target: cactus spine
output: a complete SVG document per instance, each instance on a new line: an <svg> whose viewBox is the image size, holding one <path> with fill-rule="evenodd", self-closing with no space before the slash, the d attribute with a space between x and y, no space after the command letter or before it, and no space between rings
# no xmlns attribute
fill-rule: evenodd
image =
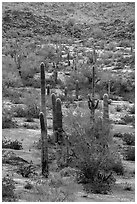
<svg viewBox="0 0 137 204"><path fill-rule="evenodd" d="M89 94L88 96L88 106L90 110L91 114L91 123L92 121L94 125L95 117L95 109L97 109L99 101L98 99L96 103L95 102L95 68L93 65L92 72L92 99L91 99Z"/></svg>
<svg viewBox="0 0 137 204"><path fill-rule="evenodd" d="M76 98L78 101L79 91L79 82L80 81L76 80L76 87L75 88Z"/></svg>
<svg viewBox="0 0 137 204"><path fill-rule="evenodd" d="M108 122L109 120L109 103L107 102L109 102L108 98L108 94L104 94L103 99L103 120L104 122Z"/></svg>
<svg viewBox="0 0 137 204"><path fill-rule="evenodd" d="M40 115L41 131L41 137L42 145L41 150L42 148L41 153L42 170L42 174L47 177L48 177L48 154L47 137L47 124L46 111L46 107L45 90L45 66L43 62L42 62L40 66L41 70L41 111L42 113Z"/></svg>

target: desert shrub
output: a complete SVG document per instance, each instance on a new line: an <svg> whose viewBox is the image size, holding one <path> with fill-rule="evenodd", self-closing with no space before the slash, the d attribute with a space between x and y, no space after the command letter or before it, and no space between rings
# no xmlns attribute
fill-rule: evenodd
<svg viewBox="0 0 137 204"><path fill-rule="evenodd" d="M123 138L122 138L124 142L128 145L135 145L135 134L133 133L124 133L123 136Z"/></svg>
<svg viewBox="0 0 137 204"><path fill-rule="evenodd" d="M14 116L17 117L26 117L27 113L27 108L23 105L19 105L15 107L14 110Z"/></svg>
<svg viewBox="0 0 137 204"><path fill-rule="evenodd" d="M117 112L121 112L122 110L122 106L121 105L117 105L115 109Z"/></svg>
<svg viewBox="0 0 137 204"><path fill-rule="evenodd" d="M4 177L3 179L2 177L2 201L5 202L15 202L16 200L15 191L14 193L15 187L15 183L12 179L8 177Z"/></svg>
<svg viewBox="0 0 137 204"><path fill-rule="evenodd" d="M124 117L120 118L127 124L130 123L134 125L135 121L135 116L133 115L125 114Z"/></svg>
<svg viewBox="0 0 137 204"><path fill-rule="evenodd" d="M23 126L24 127L28 129L39 129L39 126L36 124L24 123ZM32 121L31 120L31 122L32 122Z"/></svg>
<svg viewBox="0 0 137 204"><path fill-rule="evenodd" d="M29 182L28 181L24 187L26 189L32 189L33 187L33 185Z"/></svg>
<svg viewBox="0 0 137 204"><path fill-rule="evenodd" d="M17 173L22 175L23 177L27 178L38 174L36 174L36 169L34 165L30 163L31 164L22 165L17 169Z"/></svg>
<svg viewBox="0 0 137 204"><path fill-rule="evenodd" d="M50 175L48 180L42 179L37 179L37 181L33 184L33 188L31 190L31 195L30 193L27 195L22 194L21 196L22 200L23 198L29 202L65 202L65 201L67 202L74 201L74 193L75 185L73 181L69 181L69 182L67 185L63 184L62 178L60 176L56 176L56 178L52 176L52 179ZM59 185L61 184L62 186Z"/></svg>
<svg viewBox="0 0 137 204"><path fill-rule="evenodd" d="M2 148L8 148L17 150L24 149L22 147L22 143L17 140L18 139L15 140L7 139L5 136L2 141Z"/></svg>
<svg viewBox="0 0 137 204"><path fill-rule="evenodd" d="M118 132L114 134L113 137L115 137L122 138L123 136L124 135L120 132Z"/></svg>
<svg viewBox="0 0 137 204"><path fill-rule="evenodd" d="M31 102L28 101L27 106L27 113L26 118L30 119L31 118L39 118L40 108L37 104L35 101L35 103Z"/></svg>
<svg viewBox="0 0 137 204"><path fill-rule="evenodd" d="M3 130L5 128L16 128L17 126L17 124L15 120L14 121L14 116L13 112L9 109L7 109L7 108L3 106L2 113L2 126Z"/></svg>
<svg viewBox="0 0 137 204"><path fill-rule="evenodd" d="M127 39L122 40L120 41L118 46L123 47L131 47L131 41Z"/></svg>
<svg viewBox="0 0 137 204"><path fill-rule="evenodd" d="M37 100L34 100L36 99L32 97L34 96L30 96L30 97L25 98L23 107L22 105L19 105L14 108L16 118L17 117L26 117L28 122L30 121L30 122L32 121L33 123L33 118L39 118L39 114L40 110L39 106L37 104Z"/></svg>
<svg viewBox="0 0 137 204"><path fill-rule="evenodd" d="M5 72L4 70L3 74L2 83L3 87L7 88L10 87L18 87L22 86L22 82L20 76L15 72L13 73L9 71Z"/></svg>
<svg viewBox="0 0 137 204"><path fill-rule="evenodd" d="M95 38L100 39L104 39L104 33L101 29L96 27L96 28L93 29L93 34Z"/></svg>
<svg viewBox="0 0 137 204"><path fill-rule="evenodd" d="M135 147L133 146L128 146L126 150L125 151L124 155L124 159L130 161L135 161Z"/></svg>
<svg viewBox="0 0 137 204"><path fill-rule="evenodd" d="M111 185L114 184L115 179L112 173L114 166L114 160L115 162L114 154L112 154L109 148L108 129L103 129L102 131L102 127L99 122L101 120L96 118L96 124L94 125L95 133L97 129L99 134L95 135L93 133L93 129L91 128L91 124L88 123L86 119L78 114L78 115L73 117L69 115L69 119L67 121L67 125L70 125L68 122L71 117L71 119L71 126L69 126L69 140L71 144L70 148L72 153L72 158L70 155L72 162L72 164L70 161L70 165L77 167L80 171L79 175L78 176L78 181L82 183L91 183L92 185L92 191L95 193L106 193L111 189ZM97 128L96 126L97 123Z"/></svg>
<svg viewBox="0 0 137 204"><path fill-rule="evenodd" d="M115 51L116 50L116 46L115 42L111 42L104 48L111 51Z"/></svg>
<svg viewBox="0 0 137 204"><path fill-rule="evenodd" d="M131 114L135 114L135 105L134 105L132 106L128 109L128 112Z"/></svg>
<svg viewBox="0 0 137 204"><path fill-rule="evenodd" d="M124 185L123 189L126 191L132 191L133 189L132 190L132 185L131 184L126 182Z"/></svg>
<svg viewBox="0 0 137 204"><path fill-rule="evenodd" d="M18 104L22 103L22 92L18 90L9 88L7 88L3 93L3 97L8 97L11 101L13 103Z"/></svg>

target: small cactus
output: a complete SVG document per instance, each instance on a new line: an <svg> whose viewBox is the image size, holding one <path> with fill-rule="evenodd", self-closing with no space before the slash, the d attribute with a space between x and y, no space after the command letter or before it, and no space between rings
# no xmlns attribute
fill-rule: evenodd
<svg viewBox="0 0 137 204"><path fill-rule="evenodd" d="M79 93L79 82L80 81L76 80L76 87L75 88L76 98L78 101Z"/></svg>
<svg viewBox="0 0 137 204"><path fill-rule="evenodd" d="M47 95L50 95L50 85L48 83L47 88Z"/></svg>
<svg viewBox="0 0 137 204"><path fill-rule="evenodd" d="M47 129L45 125L44 116L44 115L41 111L40 115L40 119L41 133L41 141L42 145L41 150L41 159L42 171L42 175L44 175L47 179L48 177L49 172L48 163L48 147L47 143L48 145L47 138Z"/></svg>
<svg viewBox="0 0 137 204"><path fill-rule="evenodd" d="M109 103L108 94L104 94L103 99L103 120L104 122L108 122L109 120L109 105L108 101Z"/></svg>

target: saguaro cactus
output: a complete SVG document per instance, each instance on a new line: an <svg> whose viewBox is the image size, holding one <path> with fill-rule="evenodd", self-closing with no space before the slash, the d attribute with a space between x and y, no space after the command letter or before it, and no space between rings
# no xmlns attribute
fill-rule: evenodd
<svg viewBox="0 0 137 204"><path fill-rule="evenodd" d="M108 95L110 98L110 93L111 81L109 79L108 84Z"/></svg>
<svg viewBox="0 0 137 204"><path fill-rule="evenodd" d="M68 49L67 58L68 62L68 66L70 66L70 56L69 51Z"/></svg>
<svg viewBox="0 0 137 204"><path fill-rule="evenodd" d="M57 68L58 67L56 67L53 73L54 81L56 85L57 83L58 73Z"/></svg>
<svg viewBox="0 0 137 204"><path fill-rule="evenodd" d="M41 114L40 116L41 122L41 126L44 130L45 131L41 131L42 148L42 174L46 176L47 178L48 176L48 155L47 148L48 150L47 143L47 124L46 111L46 107L45 90L45 67L44 63L41 63L40 67L41 71L41 111L43 114L43 115ZM44 126L43 124L44 122Z"/></svg>
<svg viewBox="0 0 137 204"><path fill-rule="evenodd" d="M44 115L41 111L40 115L40 119L41 133L41 141L42 145L41 150L41 159L42 171L42 175L43 175L47 178L49 173L48 162L48 151L47 138L46 140L47 136L47 129L45 125L44 116Z"/></svg>
<svg viewBox="0 0 137 204"><path fill-rule="evenodd" d="M79 91L79 82L80 81L76 80L76 84L75 89L76 98L78 101Z"/></svg>
<svg viewBox="0 0 137 204"><path fill-rule="evenodd" d="M65 87L64 91L65 97L67 97L68 91L67 87Z"/></svg>
<svg viewBox="0 0 137 204"><path fill-rule="evenodd" d="M104 122L108 122L109 120L109 105L108 101L109 103L108 94L104 94L103 99L103 120Z"/></svg>
<svg viewBox="0 0 137 204"><path fill-rule="evenodd" d="M62 138L63 140L62 135L62 129L63 131L62 122L62 111L61 102L60 98L57 98L56 101L56 115L57 121L56 119L57 133L57 141L58 143L62 143Z"/></svg>
<svg viewBox="0 0 137 204"><path fill-rule="evenodd" d="M56 131L56 95L54 93L51 95L52 101L52 107L53 121L53 132Z"/></svg>
<svg viewBox="0 0 137 204"><path fill-rule="evenodd" d="M47 95L50 95L50 85L48 83L47 88Z"/></svg>
<svg viewBox="0 0 137 204"><path fill-rule="evenodd" d="M97 109L99 101L98 99L96 103L95 102L95 68L93 65L92 72L92 99L91 99L89 94L88 96L88 106L90 110L91 114L91 122L92 120L94 124L95 118L95 109Z"/></svg>

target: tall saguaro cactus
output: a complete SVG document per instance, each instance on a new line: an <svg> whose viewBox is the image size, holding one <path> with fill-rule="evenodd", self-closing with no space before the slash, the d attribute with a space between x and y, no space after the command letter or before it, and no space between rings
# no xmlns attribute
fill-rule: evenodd
<svg viewBox="0 0 137 204"><path fill-rule="evenodd" d="M88 97L88 106L90 110L91 114L91 120L93 123L94 125L95 117L95 109L97 109L99 101L98 99L96 103L95 102L95 68L93 65L92 72L92 97L91 99L89 94Z"/></svg>
<svg viewBox="0 0 137 204"><path fill-rule="evenodd" d="M43 62L42 62L40 66L41 72L41 110L42 114L40 114L40 117L41 127L42 129L43 127L43 131L41 128L41 134L42 146L42 174L46 176L47 178L48 176L48 155L47 138L47 125L46 110L46 106L45 89L45 66Z"/></svg>
<svg viewBox="0 0 137 204"><path fill-rule="evenodd" d="M103 99L103 120L104 122L108 122L109 120L109 103L108 94L104 94Z"/></svg>

